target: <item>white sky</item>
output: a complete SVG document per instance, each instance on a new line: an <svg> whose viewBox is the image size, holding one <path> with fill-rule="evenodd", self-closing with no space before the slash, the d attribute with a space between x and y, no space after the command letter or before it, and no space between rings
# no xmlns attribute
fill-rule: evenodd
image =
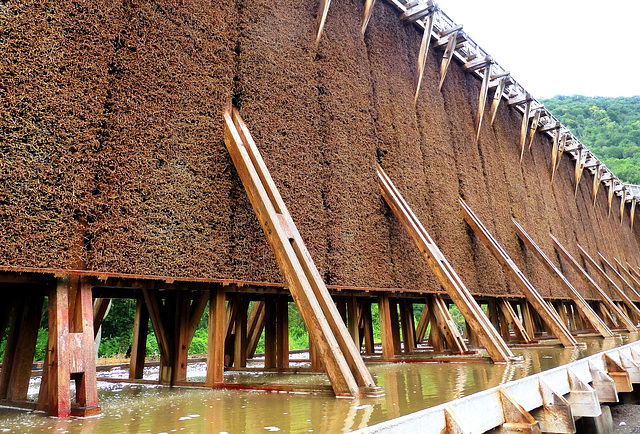
<svg viewBox="0 0 640 434"><path fill-rule="evenodd" d="M604 1L584 0L435 0L441 8L455 23L464 25L464 31L486 51L536 98L547 98L555 95L620 96L640 95L640 0L608 0Z"/></svg>

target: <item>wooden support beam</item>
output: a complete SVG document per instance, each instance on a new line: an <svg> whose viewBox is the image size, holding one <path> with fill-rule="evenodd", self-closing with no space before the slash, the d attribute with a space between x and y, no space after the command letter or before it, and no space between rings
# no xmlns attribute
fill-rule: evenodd
<svg viewBox="0 0 640 434"><path fill-rule="evenodd" d="M209 295L208 291L200 291L195 293L195 295L192 301L189 316L189 325L188 340L189 344L192 342L209 300Z"/></svg>
<svg viewBox="0 0 640 434"><path fill-rule="evenodd" d="M483 72L483 77L479 95L478 110L476 114L475 123L475 128L476 132L475 143L476 145L478 142L480 133L485 109L486 101L488 94L490 78L492 73L493 64L493 60L489 58L490 60L485 64Z"/></svg>
<svg viewBox="0 0 640 434"><path fill-rule="evenodd" d="M16 307L12 323L7 338L4 358L0 372L0 399L11 401L26 401L36 347L37 337L41 319L44 295L39 288L28 288L20 297L20 301Z"/></svg>
<svg viewBox="0 0 640 434"><path fill-rule="evenodd" d="M595 206L597 195L598 190L600 185L602 181L602 176L604 168L604 165L601 164L597 166L594 176L592 191L593 206Z"/></svg>
<svg viewBox="0 0 640 434"><path fill-rule="evenodd" d="M146 345L148 330L149 315L143 299L137 300L136 309L134 320L131 350L131 355L129 367L129 379L142 379L146 353Z"/></svg>
<svg viewBox="0 0 640 434"><path fill-rule="evenodd" d="M621 225L623 222L624 212L626 201L626 196L627 192L626 189L622 189L621 191L620 206L619 208L620 220Z"/></svg>
<svg viewBox="0 0 640 434"><path fill-rule="evenodd" d="M358 307L358 303L355 296L347 297L348 326L349 332L354 342L358 348L358 351L360 351L360 314Z"/></svg>
<svg viewBox="0 0 640 434"><path fill-rule="evenodd" d="M47 366L48 382L48 412L50 416L61 417L68 417L71 413L70 378L69 365L69 351L67 338L69 331L68 293L69 283L67 278L58 278L57 283L51 290L48 299L49 315L48 362Z"/></svg>
<svg viewBox="0 0 640 434"><path fill-rule="evenodd" d="M513 308L507 299L500 299L499 302L500 308L504 317L513 330L517 340L522 343L531 343L533 339L526 331L522 323L513 309Z"/></svg>
<svg viewBox="0 0 640 434"><path fill-rule="evenodd" d="M384 171L378 165L378 185L386 202L408 232L422 253L429 266L451 299L459 309L465 319L474 330L482 344L487 350L493 360L497 362L507 362L515 357L497 331L493 326L453 268L447 260Z"/></svg>
<svg viewBox="0 0 640 434"><path fill-rule="evenodd" d="M637 363L637 362L633 360L633 352L632 354L632 358L627 357L623 352L619 352L618 354L620 358L620 364L624 370L628 373L630 382L633 384L637 384L640 383L640 368Z"/></svg>
<svg viewBox="0 0 640 434"><path fill-rule="evenodd" d="M367 393L380 393L381 389L377 388L343 322L340 318L334 303L304 243L252 138L246 125L240 117L238 112L229 105L224 114L224 138L229 152L268 241L274 252L279 266L308 331L324 358L325 367L335 393L339 396L354 396L360 394L360 388Z"/></svg>
<svg viewBox="0 0 640 434"><path fill-rule="evenodd" d="M613 266L599 251L598 256L604 263L607 268L612 271L615 276L623 283L623 286L627 288L633 296L635 296L637 300L640 300L640 294L635 289Z"/></svg>
<svg viewBox="0 0 640 434"><path fill-rule="evenodd" d="M361 337L364 337L364 353L368 355L373 355L375 351L375 345L373 331L373 324L371 308L371 302L367 301L363 302L362 317L362 321L363 325Z"/></svg>
<svg viewBox="0 0 640 434"><path fill-rule="evenodd" d="M389 303L389 308L391 323L391 333L393 341L394 352L395 356L401 353L401 346L400 325L398 311L398 301L394 298L390 298Z"/></svg>
<svg viewBox="0 0 640 434"><path fill-rule="evenodd" d="M605 305L616 315L616 319L623 324L626 329L630 332L635 332L637 329L633 322L613 301L604 291L571 255L557 239L552 234L550 236L557 250L560 254L578 273L591 287L599 296ZM600 270L593 260L589 257L590 264Z"/></svg>
<svg viewBox="0 0 640 434"><path fill-rule="evenodd" d="M505 271L524 294L527 299L560 341L566 347L576 346L577 342L555 312L548 305L532 284L528 280L502 247L464 201L460 199L461 208L463 212L463 216L478 238L483 242Z"/></svg>
<svg viewBox="0 0 640 434"><path fill-rule="evenodd" d="M93 310L94 326L93 324L95 338L108 311L109 307L111 303L111 299L101 298L97 298L94 303Z"/></svg>
<svg viewBox="0 0 640 434"><path fill-rule="evenodd" d="M536 412L535 417L539 424L540 431L544 433L576 433L576 428L570 403L561 395L557 393L541 378L539 380L540 393L543 404L542 409Z"/></svg>
<svg viewBox="0 0 640 434"><path fill-rule="evenodd" d="M633 198L631 202L630 217L630 226L633 228L635 212L637 202L635 198Z"/></svg>
<svg viewBox="0 0 640 434"><path fill-rule="evenodd" d="M375 6L376 0L366 0L363 15L363 17L361 29L361 33L364 35L367 27L372 15L374 6Z"/></svg>
<svg viewBox="0 0 640 434"><path fill-rule="evenodd" d="M435 8L429 8L424 10L428 13L425 20L425 27L421 43L418 59L418 75L416 81L416 85L414 97L414 104L417 103L419 93L424 74L426 68L426 64L433 26L435 12Z"/></svg>
<svg viewBox="0 0 640 434"><path fill-rule="evenodd" d="M558 284L563 288L565 292L574 302L585 320L603 337L613 337L613 333L602 320L593 310L587 302L560 271L527 233L518 222L513 219L513 223L515 227L517 235L522 241L540 261L555 278Z"/></svg>
<svg viewBox="0 0 640 434"><path fill-rule="evenodd" d="M534 113L529 129L527 141L528 145L528 149L531 150L531 148L535 135L536 131L537 131L541 115L543 113L544 109L537 109Z"/></svg>
<svg viewBox="0 0 640 434"><path fill-rule="evenodd" d="M163 314L161 310L163 306L162 301L157 291L143 288L142 292L151 321L158 345L161 361L161 367L165 365L165 372L170 370L169 364L173 357L173 353L174 349L166 330L163 318ZM160 379L162 380L162 367L161 369Z"/></svg>
<svg viewBox="0 0 640 434"><path fill-rule="evenodd" d="M574 417L597 417L602 414L600 404L596 390L578 376L572 369L568 368L567 373L570 387L570 391L566 398L571 406L572 413Z"/></svg>
<svg viewBox="0 0 640 434"><path fill-rule="evenodd" d="M276 325L277 321L276 308L276 300L272 297L268 297L265 301L265 368L276 368L276 349L277 333Z"/></svg>
<svg viewBox="0 0 640 434"><path fill-rule="evenodd" d="M499 79L496 88L493 98L490 110L490 120L491 118L490 124L493 125L496 117L500 102L501 102L504 91L507 83L510 79L509 75Z"/></svg>
<svg viewBox="0 0 640 434"><path fill-rule="evenodd" d="M578 188L586 162L586 155L587 151L584 149L580 149L577 156L576 161L574 174L575 176L575 184L574 197L576 197Z"/></svg>
<svg viewBox="0 0 640 434"><path fill-rule="evenodd" d="M504 423L494 431L500 433L540 433L540 428L537 421L533 417L533 416L524 409L506 389L500 387L499 392L502 407Z"/></svg>
<svg viewBox="0 0 640 434"><path fill-rule="evenodd" d="M535 329L534 320L531 313L530 306L527 300L523 300L521 303L521 310L523 318L523 324L528 336L532 339L536 338L535 337Z"/></svg>
<svg viewBox="0 0 640 434"><path fill-rule="evenodd" d="M528 93L527 96L528 97L524 103L524 111L521 126L520 144L521 150L520 159L520 163L522 163L528 132L529 134L529 124L530 118L531 104L532 98Z"/></svg>
<svg viewBox="0 0 640 434"><path fill-rule="evenodd" d="M378 298L378 305L380 329L382 345L383 360L388 361L393 360L395 356L395 351L392 333L391 310L388 293L381 293Z"/></svg>
<svg viewBox="0 0 640 434"><path fill-rule="evenodd" d="M319 3L316 22L316 35L315 42L316 46L318 45L325 25L329 7L330 5L330 0L320 0Z"/></svg>
<svg viewBox="0 0 640 434"><path fill-rule="evenodd" d="M416 345L424 340L427 330L429 322L429 312L428 305L429 304L425 303L416 329Z"/></svg>
<svg viewBox="0 0 640 434"><path fill-rule="evenodd" d="M560 161L566 145L566 134L561 134L560 130L559 128L554 131L553 136L552 158L551 177L551 184L553 182L557 168L559 167Z"/></svg>
<svg viewBox="0 0 640 434"><path fill-rule="evenodd" d="M256 349L265 326L265 305L263 301L254 301L251 307L248 319L247 340L248 340L247 349L247 359L250 359L254 357Z"/></svg>
<svg viewBox="0 0 640 434"><path fill-rule="evenodd" d="M413 316L413 304L409 300L401 299L399 304L403 338L403 345L404 353L409 354L415 351L415 326Z"/></svg>
<svg viewBox="0 0 640 434"><path fill-rule="evenodd" d="M438 90L440 91L442 87L450 64L454 54L458 39L458 34L459 30L449 34L448 39L443 56L441 63L440 72L440 80Z"/></svg>
<svg viewBox="0 0 640 434"><path fill-rule="evenodd" d="M431 0L427 0L426 2L417 2L411 5L407 5L407 10L402 14L400 16L400 20L407 21L412 23L418 21L418 20L427 18L435 13L437 9L437 5Z"/></svg>
<svg viewBox="0 0 640 434"><path fill-rule="evenodd" d="M277 321L276 326L277 330L276 357L276 367L279 369L285 369L289 367L289 339L288 316L288 303L287 296L279 296L276 302L276 313Z"/></svg>
<svg viewBox="0 0 640 434"><path fill-rule="evenodd" d="M212 286L210 291L209 298L208 340L207 357L207 371L205 384L209 387L214 387L224 382L224 355L226 312L226 298L224 286Z"/></svg>
<svg viewBox="0 0 640 434"><path fill-rule="evenodd" d="M190 291L177 291L176 298L176 305L172 340L175 347L174 352L174 359L170 361L172 368L171 367L172 376L169 383L173 384L176 381L187 381L188 351L191 342L190 337L190 330L191 320L190 316L191 308L191 296Z"/></svg>
<svg viewBox="0 0 640 434"><path fill-rule="evenodd" d="M444 301L439 294L431 294L427 297L431 298L430 309L433 313L436 324L432 323L432 331L434 327L441 332L450 347L454 353L463 354L468 353L468 348L456 326Z"/></svg>
<svg viewBox="0 0 640 434"><path fill-rule="evenodd" d="M615 190L615 182L613 179L608 182L608 216L610 216L612 204L612 202Z"/></svg>
<svg viewBox="0 0 640 434"><path fill-rule="evenodd" d="M247 316L248 302L244 296L238 296L238 311L235 324L234 355L234 368L242 368L246 367L247 361ZM288 357L288 341L286 351Z"/></svg>
<svg viewBox="0 0 640 434"><path fill-rule="evenodd" d="M617 265L619 270L622 269L629 280L628 281L633 283L636 289L640 288L640 280L633 275L628 269L624 267L620 261L616 258L614 258L614 261Z"/></svg>

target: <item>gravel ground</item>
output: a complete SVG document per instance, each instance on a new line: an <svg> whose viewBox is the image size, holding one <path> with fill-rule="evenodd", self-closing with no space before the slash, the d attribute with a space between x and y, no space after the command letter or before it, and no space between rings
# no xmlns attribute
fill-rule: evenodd
<svg viewBox="0 0 640 434"><path fill-rule="evenodd" d="M614 433L640 433L640 405L634 404L623 404L611 408L614 426Z"/></svg>

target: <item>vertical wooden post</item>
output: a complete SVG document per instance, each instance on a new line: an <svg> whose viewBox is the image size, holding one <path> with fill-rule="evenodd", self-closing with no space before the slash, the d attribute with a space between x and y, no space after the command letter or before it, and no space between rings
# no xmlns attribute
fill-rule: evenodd
<svg viewBox="0 0 640 434"><path fill-rule="evenodd" d="M381 335L383 360L388 361L393 360L395 356L395 352L394 341L392 332L391 309L388 293L382 293L378 298L379 318Z"/></svg>
<svg viewBox="0 0 640 434"><path fill-rule="evenodd" d="M264 303L263 301L254 301L251 308L247 322L248 322L247 329L247 359L253 358L264 327L265 322Z"/></svg>
<svg viewBox="0 0 640 434"><path fill-rule="evenodd" d="M174 381L186 381L187 377L188 355L188 351L191 341L191 337L189 332L190 326L191 298L191 294L189 290L178 290L176 296L176 305L174 331L175 358L173 361L173 372L172 385Z"/></svg>
<svg viewBox="0 0 640 434"><path fill-rule="evenodd" d="M391 323L391 333L393 340L394 350L394 354L399 354L401 351L401 346L400 325L398 311L398 303L396 299L390 298L389 303L389 308Z"/></svg>
<svg viewBox="0 0 640 434"><path fill-rule="evenodd" d="M212 387L224 383L224 349L226 318L226 308L225 304L226 298L224 286L212 285L210 290L209 309L208 332L207 372L206 381L207 386Z"/></svg>
<svg viewBox="0 0 640 434"><path fill-rule="evenodd" d="M415 331L413 317L413 305L409 300L402 299L400 302L400 309L402 328L404 351L404 353L412 353L415 349Z"/></svg>
<svg viewBox="0 0 640 434"><path fill-rule="evenodd" d="M70 353L70 373L76 384L76 398L77 408L72 406L72 415L77 416L90 416L100 412L98 405L94 339L93 322L93 302L91 285L80 278L77 288L74 306L73 315L70 321L74 326L73 332L79 339L68 336ZM81 347L77 349L76 342L80 342Z"/></svg>
<svg viewBox="0 0 640 434"><path fill-rule="evenodd" d="M288 318L288 301L287 296L280 296L276 304L277 328L277 345L276 343L277 354L276 367L280 369L285 369L289 367L289 341Z"/></svg>
<svg viewBox="0 0 640 434"><path fill-rule="evenodd" d="M33 361L42 312L44 295L39 288L29 288L27 293L23 294L17 306L7 340L2 368L0 372L0 399L5 399L9 401L27 401L27 396Z"/></svg>
<svg viewBox="0 0 640 434"><path fill-rule="evenodd" d="M267 296L265 303L265 369L276 368L276 305L275 296Z"/></svg>
<svg viewBox="0 0 640 434"><path fill-rule="evenodd" d="M359 331L360 318L357 300L355 296L351 296L347 298L348 325L348 329L351 336L360 352L360 340Z"/></svg>
<svg viewBox="0 0 640 434"><path fill-rule="evenodd" d="M238 296L238 311L235 324L234 363L234 367L237 369L246 367L247 357L247 313L248 305L244 296Z"/></svg>
<svg viewBox="0 0 640 434"><path fill-rule="evenodd" d="M146 352L146 341L148 330L149 315L143 299L137 300L131 348L131 356L129 368L129 379L139 379L143 378L143 374Z"/></svg>
<svg viewBox="0 0 640 434"><path fill-rule="evenodd" d="M55 286L51 288L49 299L49 313L48 364L48 412L50 416L61 417L69 417L71 412L69 357L67 337L69 332L68 292L69 286L68 278L58 278Z"/></svg>
<svg viewBox="0 0 640 434"><path fill-rule="evenodd" d="M520 305L523 318L523 324L528 336L532 339L536 338L535 337L535 328L530 306L527 300L523 300Z"/></svg>
<svg viewBox="0 0 640 434"><path fill-rule="evenodd" d="M426 301L422 310L421 315L416 328L416 345L417 345L424 340L427 330L429 322L429 312L428 305Z"/></svg>
<svg viewBox="0 0 640 434"><path fill-rule="evenodd" d="M362 312L363 322L363 331L362 331L364 338L364 353L368 355L373 355L375 351L375 347L373 331L373 325L371 307L371 302L367 301L363 303L363 308Z"/></svg>

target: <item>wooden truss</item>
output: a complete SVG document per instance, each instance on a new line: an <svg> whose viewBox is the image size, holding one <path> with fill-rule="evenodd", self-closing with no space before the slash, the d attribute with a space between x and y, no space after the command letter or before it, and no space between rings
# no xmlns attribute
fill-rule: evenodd
<svg viewBox="0 0 640 434"><path fill-rule="evenodd" d="M375 384L360 355L359 351L351 337L305 245L246 126L236 109L229 105L224 114L224 137L227 148L266 236L275 254L276 259L313 342L321 356L335 394L339 396L354 396L360 394L360 388L363 392L380 393Z"/></svg>
<svg viewBox="0 0 640 434"><path fill-rule="evenodd" d="M546 302L535 288L524 275L502 247L464 201L460 199L461 206L464 218L477 236L487 247L503 268L524 294L527 299L556 336L565 347L577 346L577 342L555 311Z"/></svg>
<svg viewBox="0 0 640 434"><path fill-rule="evenodd" d="M449 296L460 310L465 319L495 362L507 362L515 357L499 334L466 287L401 195L382 168L377 166L378 184L384 198L396 216L414 240L432 270Z"/></svg>
<svg viewBox="0 0 640 434"><path fill-rule="evenodd" d="M556 279L560 285L574 302L583 318L603 337L613 337L613 333L579 293L560 271L519 224L513 220L518 236L537 257Z"/></svg>

